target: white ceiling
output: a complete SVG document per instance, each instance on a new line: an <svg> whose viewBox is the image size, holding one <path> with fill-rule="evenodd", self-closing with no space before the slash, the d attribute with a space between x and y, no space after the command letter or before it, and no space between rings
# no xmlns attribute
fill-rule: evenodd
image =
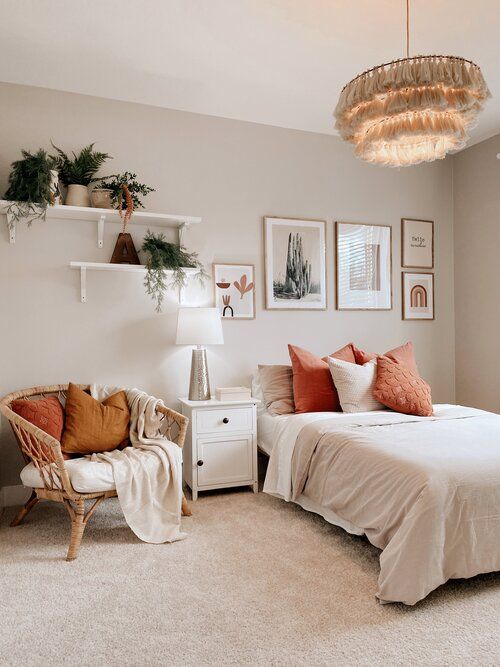
<svg viewBox="0 0 500 667"><path fill-rule="evenodd" d="M42 0L0 0L0 80L57 89L317 132L333 133L332 112L342 85L364 69L404 55L405 0ZM473 134L473 142L500 132L500 0L412 0L412 53L460 55L479 63L493 94Z"/></svg>

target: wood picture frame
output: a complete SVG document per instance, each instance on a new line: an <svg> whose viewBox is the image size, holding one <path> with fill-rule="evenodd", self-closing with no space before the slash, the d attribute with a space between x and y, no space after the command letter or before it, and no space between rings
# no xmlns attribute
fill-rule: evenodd
<svg viewBox="0 0 500 667"><path fill-rule="evenodd" d="M434 273L428 272L414 272L402 271L402 320L407 321L435 321L435 282ZM426 304L421 306L417 303L414 305L408 302L410 293L418 287L425 292L426 298L431 296L430 305ZM415 283L413 286L408 282L412 279L408 277L412 277ZM427 286L423 283L427 280ZM423 308L427 308L427 313Z"/></svg>
<svg viewBox="0 0 500 667"><path fill-rule="evenodd" d="M393 288L392 283L393 275L392 242L392 226L388 225L365 223L358 223L335 221L335 287L336 309L340 311L368 311L372 310L383 311L389 311L393 309ZM378 279L365 273L362 278L372 280L372 288L359 289L360 294L357 298L351 299L351 303L357 301L357 305L344 305L349 298L351 292L358 291L358 288L350 290L348 297L345 287L347 277L342 273L346 270L345 261L341 258L342 252L339 248L343 231L342 226L360 228L371 228L374 239L377 243L364 243L365 248L377 245L381 245L380 241L384 241L385 247L377 250L378 271L379 275ZM384 290L373 289L377 280L384 283ZM378 298L369 292L384 291L385 293ZM385 239L379 235L381 230L387 230ZM358 240L358 248L364 247L362 243ZM371 300L372 305L362 305ZM383 305L376 305L377 301Z"/></svg>
<svg viewBox="0 0 500 667"><path fill-rule="evenodd" d="M401 218L401 266L404 268L411 268L427 270L433 270L435 262L434 221L430 220L407 218ZM414 245L412 249L412 243L411 238L414 238Z"/></svg>
<svg viewBox="0 0 500 667"><path fill-rule="evenodd" d="M220 310L222 320L251 320L256 318L255 277L255 265L248 263L235 263L213 262L212 267L212 272L214 291L214 304ZM224 272L228 275L223 277L224 283L219 280Z"/></svg>
<svg viewBox="0 0 500 667"><path fill-rule="evenodd" d="M288 217L265 216L263 220L264 248L265 309L270 310L307 311L327 309L326 227L326 220ZM309 279L309 289L301 295L301 286L297 284L288 268L288 257L295 252L301 256L303 262L302 271L308 271Z"/></svg>

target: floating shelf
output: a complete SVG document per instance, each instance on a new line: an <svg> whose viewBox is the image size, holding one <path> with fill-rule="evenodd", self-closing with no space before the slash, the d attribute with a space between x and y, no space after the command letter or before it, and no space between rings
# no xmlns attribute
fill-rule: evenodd
<svg viewBox="0 0 500 667"><path fill-rule="evenodd" d="M46 220L82 220L97 223L97 245L100 249L103 246L104 222L110 222L121 225L121 220L117 210L86 207L59 205L47 206ZM180 232L191 225L201 223L201 217L145 212L137 209L133 214L129 224L135 224L165 227L177 228ZM12 202L0 199L0 213L7 215L9 226L9 243L15 243L16 237L15 223L6 211Z"/></svg>
<svg viewBox="0 0 500 667"><path fill-rule="evenodd" d="M146 269L145 265L116 264L106 263L88 262L72 261L70 264L70 268L80 270L80 299L83 304L87 301L86 288L86 276L87 270L108 271L131 272L140 273L144 274ZM187 267L184 270L187 276L192 276L198 274L198 269ZM174 273L167 270L167 275Z"/></svg>

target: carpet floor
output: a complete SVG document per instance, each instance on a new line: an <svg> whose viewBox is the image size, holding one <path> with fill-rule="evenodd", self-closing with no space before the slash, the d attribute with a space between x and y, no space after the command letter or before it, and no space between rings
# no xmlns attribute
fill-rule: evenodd
<svg viewBox="0 0 500 667"><path fill-rule="evenodd" d="M379 604L374 597L379 569L378 551L363 538L351 536L296 506L247 489L203 495L193 507L193 517L183 520L189 539L169 545L148 545L137 540L124 522L117 500L106 501L98 508L86 531L78 559L70 564L64 561L70 526L63 506L40 502L21 527L8 528L14 509L6 509L0 524L0 664L29 666L162 665L492 665L500 663L500 573L447 583L415 607Z"/></svg>

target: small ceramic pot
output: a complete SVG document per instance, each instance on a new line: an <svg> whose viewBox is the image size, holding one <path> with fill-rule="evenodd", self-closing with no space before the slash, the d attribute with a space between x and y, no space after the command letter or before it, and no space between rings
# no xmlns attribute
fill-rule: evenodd
<svg viewBox="0 0 500 667"><path fill-rule="evenodd" d="M57 205L61 204L62 200L60 191L59 186L59 175L57 170L50 170L51 177L50 184L50 205Z"/></svg>
<svg viewBox="0 0 500 667"><path fill-rule="evenodd" d="M68 185L66 198L65 203L66 205L86 207L90 207L90 199L87 186L74 184Z"/></svg>
<svg viewBox="0 0 500 667"><path fill-rule="evenodd" d="M111 198L112 190L108 189L94 189L90 195L92 206L96 208L111 209L112 205Z"/></svg>

